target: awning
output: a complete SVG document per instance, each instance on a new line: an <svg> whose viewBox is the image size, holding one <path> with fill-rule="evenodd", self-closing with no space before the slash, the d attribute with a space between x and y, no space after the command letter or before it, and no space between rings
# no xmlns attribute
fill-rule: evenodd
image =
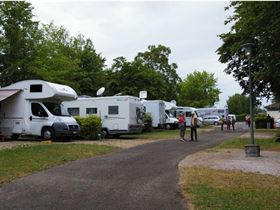
<svg viewBox="0 0 280 210"><path fill-rule="evenodd" d="M15 89L17 90L5 89L0 89L0 101L2 101L15 94L19 92L21 90Z"/></svg>

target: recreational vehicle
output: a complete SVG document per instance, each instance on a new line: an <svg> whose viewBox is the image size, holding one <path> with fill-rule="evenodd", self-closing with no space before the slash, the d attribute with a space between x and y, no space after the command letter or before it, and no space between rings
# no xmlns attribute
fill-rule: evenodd
<svg viewBox="0 0 280 210"><path fill-rule="evenodd" d="M176 111L175 112L175 116L178 117L180 113L183 113L185 117L186 122L186 126L189 127L191 126L191 114L194 113L196 114L198 121L197 125L201 128L203 120L197 112L195 108L191 107L177 107Z"/></svg>
<svg viewBox="0 0 280 210"><path fill-rule="evenodd" d="M61 101L74 100L77 98L77 94L71 87L39 80L25 80L0 89L0 133L4 136L10 136L14 139L16 139L21 135L29 135L40 136L47 140L62 136L69 137L78 134L80 129L75 119L66 112L61 105Z"/></svg>
<svg viewBox="0 0 280 210"><path fill-rule="evenodd" d="M170 102L168 102L164 101L165 105L165 109L166 123L166 129L175 128L179 127L178 126L178 119L174 117L173 113L176 111L177 107L174 103Z"/></svg>
<svg viewBox="0 0 280 210"><path fill-rule="evenodd" d="M164 101L160 100L143 100L142 102L145 108L145 112L148 113L150 113L152 117L152 127L157 128L164 128L166 123L165 106L165 105Z"/></svg>
<svg viewBox="0 0 280 210"><path fill-rule="evenodd" d="M107 97L79 97L76 101L71 101L63 102L64 106L72 116L78 116L85 117L92 114L100 117L102 122L102 131L104 136L112 135L114 136L118 136L122 134L136 133L140 133L143 129L144 121L143 123L144 110L139 98L131 96L111 96Z"/></svg>
<svg viewBox="0 0 280 210"><path fill-rule="evenodd" d="M211 115L211 116L214 115L219 116L221 118L222 116L226 117L229 113L228 108L197 108L196 111L199 115L200 116L204 118L205 117Z"/></svg>

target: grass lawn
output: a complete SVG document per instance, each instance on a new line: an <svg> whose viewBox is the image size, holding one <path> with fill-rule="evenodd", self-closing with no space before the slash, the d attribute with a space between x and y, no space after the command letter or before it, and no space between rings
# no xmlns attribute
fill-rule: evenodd
<svg viewBox="0 0 280 210"><path fill-rule="evenodd" d="M235 171L216 170L208 168L184 168L181 173L181 184L183 193L186 198L189 205L190 205L190 209L213 210L248 210L253 209L266 210L279 210L280 202L280 177Z"/></svg>
<svg viewBox="0 0 280 210"><path fill-rule="evenodd" d="M217 149L244 149L245 144L249 144L250 140L249 138L235 138L224 142L216 147L214 148ZM276 142L275 139L275 138L264 139L260 138L261 139L255 139L255 144L261 145L260 146L261 150L280 151L280 142Z"/></svg>
<svg viewBox="0 0 280 210"><path fill-rule="evenodd" d="M39 171L74 160L86 158L109 153L116 151L117 149L116 147L100 145L94 145L72 144L50 144L48 145L26 146L19 147L12 149L8 149L0 150L0 184L11 181L12 180Z"/></svg>

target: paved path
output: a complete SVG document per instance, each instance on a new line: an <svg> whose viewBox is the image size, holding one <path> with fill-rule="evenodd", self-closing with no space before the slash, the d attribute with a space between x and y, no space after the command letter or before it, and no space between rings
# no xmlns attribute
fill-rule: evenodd
<svg viewBox="0 0 280 210"><path fill-rule="evenodd" d="M177 140L169 140L157 142L139 146L109 155L99 157L76 161L44 171L19 179L11 183L4 185L0 188L0 209L74 209L83 209L112 210L116 209L123 210L151 209L156 210L175 210L186 209L185 203L180 195L180 191L177 185L178 181L178 163L186 156L200 150L211 147L224 140L240 134L238 133L213 131L199 136L199 142L181 142Z"/></svg>

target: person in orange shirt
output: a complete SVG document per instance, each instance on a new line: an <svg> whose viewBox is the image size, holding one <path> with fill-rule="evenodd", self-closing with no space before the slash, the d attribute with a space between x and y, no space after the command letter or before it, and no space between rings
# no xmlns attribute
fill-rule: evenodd
<svg viewBox="0 0 280 210"><path fill-rule="evenodd" d="M185 137L184 139L186 126L185 123L185 118L183 114L181 113L180 113L178 118L178 122L180 131L180 141L185 141Z"/></svg>

